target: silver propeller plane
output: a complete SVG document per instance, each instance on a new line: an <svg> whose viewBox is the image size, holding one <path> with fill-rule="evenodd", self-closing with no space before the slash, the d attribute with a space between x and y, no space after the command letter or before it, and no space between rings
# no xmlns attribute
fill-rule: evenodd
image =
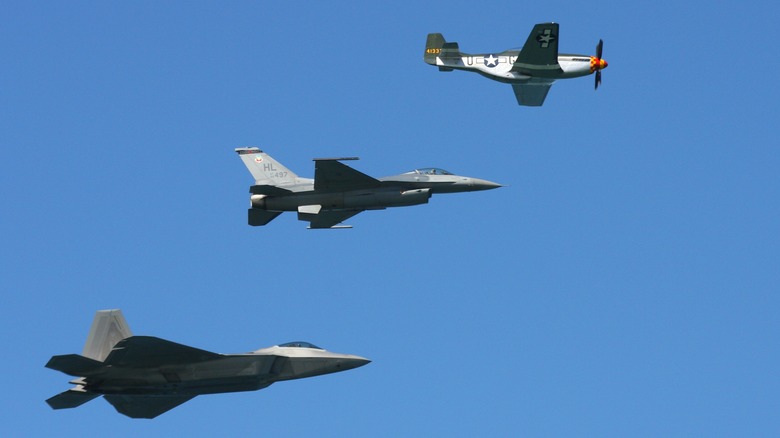
<svg viewBox="0 0 780 438"><path fill-rule="evenodd" d="M409 206L428 203L430 197L436 193L452 193L495 189L502 185L481 179L459 176L438 168L418 169L398 175L376 179L343 164L339 161L358 159L354 157L346 158L329 158L315 159L315 178L311 179L299 177L255 146L235 149L254 178L256 184L250 187L250 208L248 212L248 224L254 226L265 225L285 211L297 211L299 220L308 221L311 229L326 228L352 228L348 225L339 225L345 220L365 210L379 210L391 207Z"/></svg>
<svg viewBox="0 0 780 438"><path fill-rule="evenodd" d="M438 66L440 71L465 70L474 72L496 81L511 84L519 105L541 107L554 80L581 77L595 73L595 89L601 84L601 71L609 65L602 57L603 41L599 41L596 51L596 56L558 53L559 25L555 22L536 24L521 50L513 49L498 53L484 54L469 54L461 52L457 42L446 42L441 33L428 34L423 60L428 64Z"/></svg>
<svg viewBox="0 0 780 438"><path fill-rule="evenodd" d="M45 401L54 409L74 408L102 395L120 413L133 418L153 418L190 400L198 395L231 392L259 390L279 381L310 377L353 369L369 363L368 359L357 356L329 352L306 342L293 342L241 354L219 354L148 336L133 336L120 310L103 310L97 312L81 355L74 354L53 356L45 366L78 378L70 382L76 386Z"/></svg>

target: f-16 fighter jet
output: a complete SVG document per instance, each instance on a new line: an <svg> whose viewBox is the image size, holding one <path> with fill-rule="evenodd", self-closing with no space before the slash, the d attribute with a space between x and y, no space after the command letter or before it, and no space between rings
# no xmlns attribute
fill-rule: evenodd
<svg viewBox="0 0 780 438"><path fill-rule="evenodd" d="M241 354L219 354L148 336L133 336L120 310L103 310L97 312L81 355L74 354L53 356L45 366L78 378L70 382L77 386L45 401L54 409L74 408L102 395L120 413L133 418L153 418L203 394L258 390L269 386L275 382L302 378L343 371L363 366L371 361L358 356L332 353L305 342L289 343Z"/></svg>
<svg viewBox="0 0 780 438"><path fill-rule="evenodd" d="M424 168L393 176L376 179L344 165L340 161L357 159L356 157L346 158L327 158L315 159L315 179L301 178L255 146L235 149L255 179L255 185L250 187L250 208L248 212L248 224L254 226L265 225L285 211L297 211L299 220L308 221L311 228L352 228L348 225L339 225L345 220L365 210L380 210L389 207L409 206L427 203L432 194L463 192L493 189L502 185L488 181L455 175L439 168Z"/></svg>
<svg viewBox="0 0 780 438"><path fill-rule="evenodd" d="M457 42L446 42L441 33L428 34L424 56L424 61L429 64L438 66L440 71L464 70L475 72L495 81L511 84L519 105L541 107L554 80L585 76L595 73L595 89L601 82L601 71L609 65L602 57L603 41L599 41L596 50L596 56L558 53L559 25L555 23L542 23L534 26L522 50L512 49L500 53L482 54L469 54L460 52Z"/></svg>

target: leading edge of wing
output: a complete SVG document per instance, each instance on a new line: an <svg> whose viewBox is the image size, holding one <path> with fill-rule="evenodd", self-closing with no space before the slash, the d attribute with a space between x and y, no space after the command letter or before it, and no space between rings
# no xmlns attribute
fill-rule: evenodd
<svg viewBox="0 0 780 438"><path fill-rule="evenodd" d="M104 363L107 365L141 367L154 367L166 365L183 364L219 359L222 355L154 337L144 336L135 336L125 339L116 344Z"/></svg>
<svg viewBox="0 0 780 438"><path fill-rule="evenodd" d="M339 191L358 190L377 187L381 186L381 182L338 161L338 159L315 159L314 191Z"/></svg>

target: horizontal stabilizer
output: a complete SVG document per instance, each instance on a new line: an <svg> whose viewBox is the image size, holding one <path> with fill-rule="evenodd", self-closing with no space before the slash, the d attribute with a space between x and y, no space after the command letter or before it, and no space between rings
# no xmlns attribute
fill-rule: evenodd
<svg viewBox="0 0 780 438"><path fill-rule="evenodd" d="M263 209L250 208L248 211L248 224L251 226L263 226L267 224L281 214L282 212L262 210Z"/></svg>
<svg viewBox="0 0 780 438"><path fill-rule="evenodd" d="M457 42L447 42L443 44L443 45L440 57L445 59L448 58L461 58L461 53L459 49L459 46Z"/></svg>
<svg viewBox="0 0 780 438"><path fill-rule="evenodd" d="M84 391L81 387L76 387L52 397L46 400L46 403L53 409L62 409L75 408L100 396L100 394L88 392Z"/></svg>
<svg viewBox="0 0 780 438"><path fill-rule="evenodd" d="M132 418L142 418L149 419L154 418L194 398L196 396L154 396L106 395L105 398L109 403L113 405L118 412Z"/></svg>
<svg viewBox="0 0 780 438"><path fill-rule="evenodd" d="M93 374L105 367L105 363L76 354L69 354L67 355L63 355L53 356L48 362L45 367L59 371L72 376L82 377Z"/></svg>

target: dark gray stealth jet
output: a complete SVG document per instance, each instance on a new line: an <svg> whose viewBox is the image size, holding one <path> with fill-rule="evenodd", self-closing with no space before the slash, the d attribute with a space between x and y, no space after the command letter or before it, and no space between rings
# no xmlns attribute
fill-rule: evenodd
<svg viewBox="0 0 780 438"><path fill-rule="evenodd" d="M294 342L240 354L219 354L148 336L133 336L120 310L103 310L96 313L85 347L81 355L74 354L53 356L45 366L78 378L71 381L76 386L45 401L54 409L74 408L102 395L118 412L133 418L153 418L199 395L206 394L259 390L279 381L310 377L353 369L371 362L363 357L329 352L306 342Z"/></svg>
<svg viewBox="0 0 780 438"><path fill-rule="evenodd" d="M308 221L311 228L352 228L348 225L339 225L345 220L365 210L380 210L390 207L408 206L428 203L432 194L476 191L498 188L500 184L480 179L455 175L442 169L434 168L418 169L398 175L376 179L344 165L339 161L354 160L358 158L331 158L315 159L315 175L313 179L299 177L257 147L247 147L235 149L256 181L250 188L250 208L248 212L248 224L254 226L265 225L285 211L297 211L299 220Z"/></svg>

